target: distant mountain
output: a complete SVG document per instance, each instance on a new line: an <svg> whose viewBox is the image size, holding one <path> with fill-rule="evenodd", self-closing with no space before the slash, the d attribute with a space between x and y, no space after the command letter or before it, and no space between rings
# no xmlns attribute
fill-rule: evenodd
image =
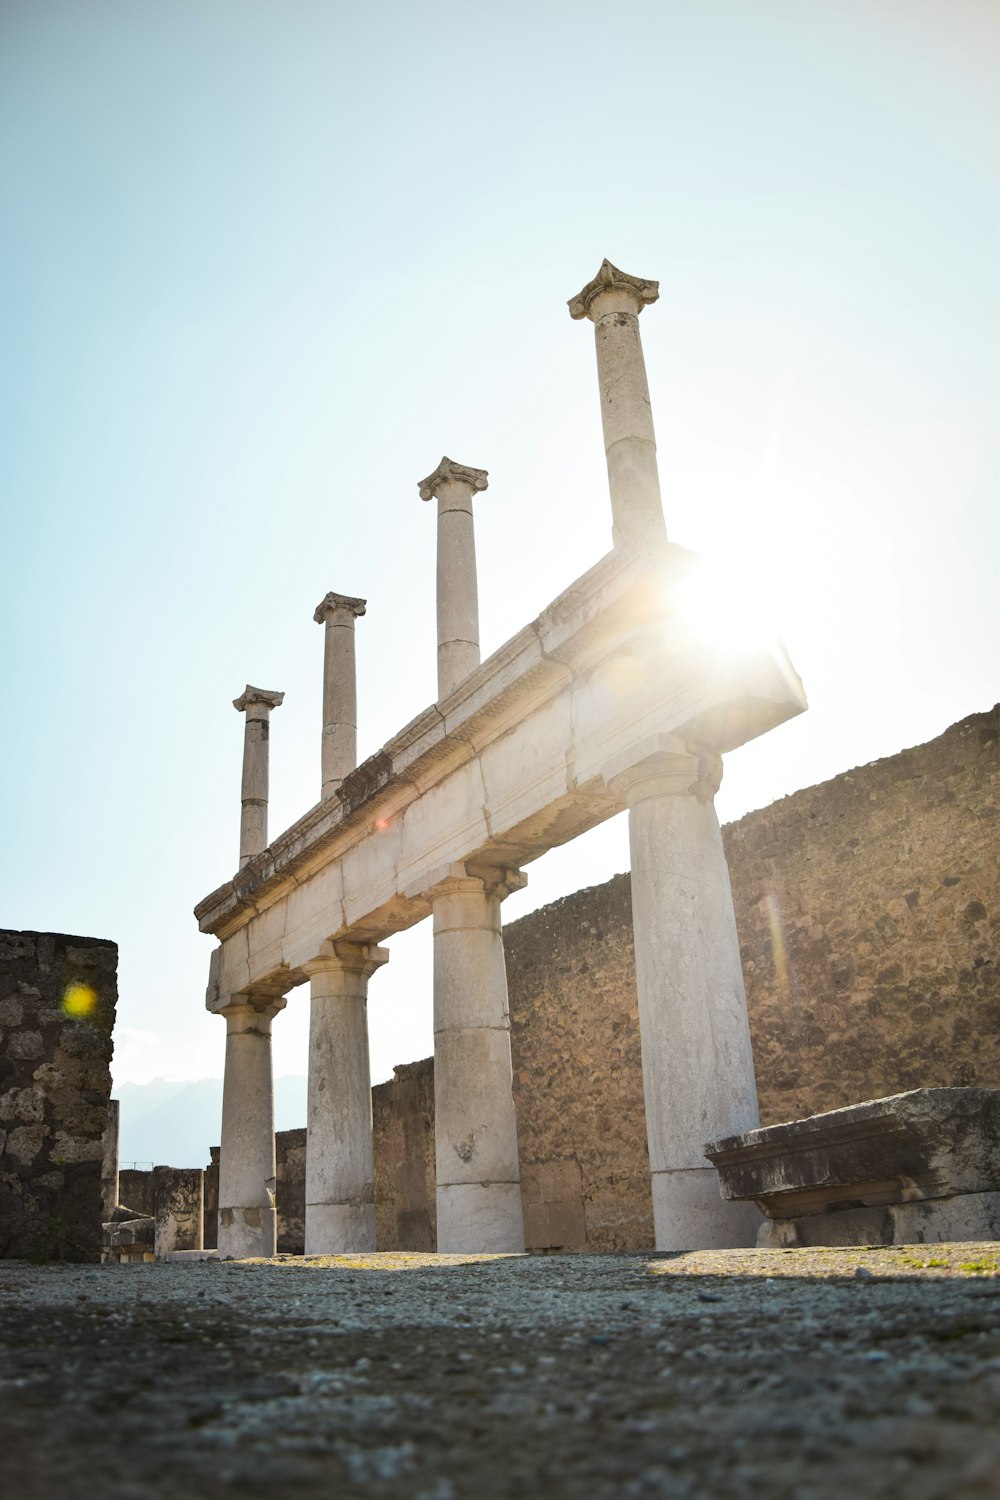
<svg viewBox="0 0 1000 1500"><path fill-rule="evenodd" d="M158 1079L144 1085L123 1084L113 1093L120 1101L120 1165L164 1165L201 1168L209 1163L211 1147L220 1143L223 1079L208 1078L193 1081L173 1083ZM275 1080L275 1106L276 1130L286 1130L306 1125L306 1077L286 1075Z"/></svg>

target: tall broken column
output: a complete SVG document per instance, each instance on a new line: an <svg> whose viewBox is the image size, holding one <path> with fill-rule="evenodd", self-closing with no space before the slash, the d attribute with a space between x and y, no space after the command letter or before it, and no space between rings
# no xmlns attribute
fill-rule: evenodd
<svg viewBox="0 0 1000 1500"><path fill-rule="evenodd" d="M460 465L443 456L437 469L417 486L421 499L438 499L437 568L438 687L438 700L442 700L480 665L480 656L477 571L472 501L474 493L488 488L488 472Z"/></svg>
<svg viewBox="0 0 1000 1500"><path fill-rule="evenodd" d="M234 708L245 714L244 746L241 799L242 803L239 865L240 869L267 847L267 817L269 766L269 712L283 702L284 693L260 689L247 684L243 694L233 701Z"/></svg>
<svg viewBox="0 0 1000 1500"><path fill-rule="evenodd" d="M282 997L260 998L237 996L219 1010L227 1022L219 1181L218 1253L220 1258L268 1257L275 1254L277 1241L275 1201L276 1176L271 1026L274 1016L287 1004Z"/></svg>
<svg viewBox="0 0 1000 1500"><path fill-rule="evenodd" d="M434 936L434 1062L437 1230L438 1253L521 1252L524 1246L516 1122L514 1113L507 985L500 915L501 899L527 882L521 871L472 872L460 865L428 893L432 903Z"/></svg>
<svg viewBox="0 0 1000 1500"><path fill-rule="evenodd" d="M357 766L357 700L355 646L355 620L366 613L366 600L331 592L326 594L314 613L315 622L325 624L323 696L322 763L322 800L334 795L344 779Z"/></svg>
<svg viewBox="0 0 1000 1500"><path fill-rule="evenodd" d="M644 306L658 299L658 283L626 274L605 259L598 273L568 304L573 319L588 318L594 323L602 419L613 520L614 546L642 553L661 546L666 539L657 465L655 437L638 318Z"/></svg>
<svg viewBox="0 0 1000 1500"><path fill-rule="evenodd" d="M704 1143L755 1128L759 1122L753 1061L739 947L727 865L713 799L723 774L719 755L690 747L674 735L657 735L639 758L606 767L604 775L609 788L628 802L635 957L648 1146L657 1250L681 1251L754 1245L760 1214L750 1205L722 1200L717 1175L702 1154Z"/></svg>
<svg viewBox="0 0 1000 1500"><path fill-rule="evenodd" d="M341 941L325 943L323 953L302 965L311 980L305 1200L305 1254L330 1254L376 1249L374 1192L375 1176L366 989L371 975L389 959L388 950L370 944Z"/></svg>

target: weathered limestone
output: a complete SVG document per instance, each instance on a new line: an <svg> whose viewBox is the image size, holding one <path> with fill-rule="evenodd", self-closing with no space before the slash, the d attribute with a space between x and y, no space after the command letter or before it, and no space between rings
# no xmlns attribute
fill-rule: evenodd
<svg viewBox="0 0 1000 1500"><path fill-rule="evenodd" d="M322 797L326 799L334 795L345 777L357 765L357 697L355 651L355 620L365 614L367 600L328 592L315 610L314 621L325 624L323 693L322 763Z"/></svg>
<svg viewBox="0 0 1000 1500"><path fill-rule="evenodd" d="M431 889L434 927L434 989L437 1246L439 1253L524 1251L524 1238L512 1080L507 989L500 916L502 897L527 883L519 870L475 871L458 866Z"/></svg>
<svg viewBox="0 0 1000 1500"><path fill-rule="evenodd" d="M199 1251L203 1250L204 1204L204 1173L202 1169L172 1167L161 1165L153 1168L154 1216L155 1223L154 1250L158 1259L173 1253Z"/></svg>
<svg viewBox="0 0 1000 1500"><path fill-rule="evenodd" d="M267 814L269 767L269 717L271 709L283 703L284 693L260 689L247 684L243 694L233 701L234 707L245 714L244 748L241 797L242 803L239 865L241 869L255 856L267 848Z"/></svg>
<svg viewBox="0 0 1000 1500"><path fill-rule="evenodd" d="M709 1142L703 1152L718 1170L720 1190L727 1200L753 1200L771 1221L761 1226L758 1245L835 1245L994 1237L1000 1230L1000 1089L934 1088L912 1091Z"/></svg>
<svg viewBox="0 0 1000 1500"><path fill-rule="evenodd" d="M568 304L573 319L588 318L594 322L602 418L612 510L614 544L640 552L662 546L666 539L658 475L654 429L638 317L644 306L658 299L658 283L628 275L604 259L597 275Z"/></svg>
<svg viewBox="0 0 1000 1500"><path fill-rule="evenodd" d="M220 1165L218 1247L220 1257L270 1256L276 1253L274 1108L271 1036L271 1021L286 1002L280 998L258 999L236 997L218 1009L227 1022Z"/></svg>
<svg viewBox="0 0 1000 1500"><path fill-rule="evenodd" d="M715 1172L704 1167L703 1140L721 1133L716 1121L730 1134L754 1128L758 1122L756 1090L739 948L728 873L713 799L723 770L715 751L693 752L680 736L655 735L632 765L609 764L605 772L610 787L627 800L629 811L632 904L643 1075L656 1245L658 1249L679 1251L752 1245L760 1219L753 1208L721 1201Z"/></svg>
<svg viewBox="0 0 1000 1500"><path fill-rule="evenodd" d="M101 1182L102 1204L102 1223L110 1221L119 1200L119 1147L120 1101L111 1098L108 1103L106 1124L102 1138L102 1167Z"/></svg>
<svg viewBox="0 0 1000 1500"><path fill-rule="evenodd" d="M426 501L436 496L438 503L437 596L438 655L438 700L443 700L480 665L480 654L477 573L472 500L474 493L488 488L488 471L465 467L444 456L437 469L417 485L421 498Z"/></svg>
<svg viewBox="0 0 1000 1500"><path fill-rule="evenodd" d="M308 1075L308 1127L306 1157L305 1253L317 1255L376 1249L374 1193L375 1178L367 1010L368 978L389 959L388 951L370 944L340 942L324 944L326 951L304 965L312 983Z"/></svg>

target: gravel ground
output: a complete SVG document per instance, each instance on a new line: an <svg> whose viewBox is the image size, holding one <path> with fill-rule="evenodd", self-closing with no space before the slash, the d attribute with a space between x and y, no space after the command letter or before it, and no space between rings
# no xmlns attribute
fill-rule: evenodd
<svg viewBox="0 0 1000 1500"><path fill-rule="evenodd" d="M443 1500L558 1497L833 1500L904 1496L909 1500L1000 1497L1000 1246L993 1244L838 1250L708 1252L685 1256L443 1257L403 1254L176 1265L73 1267L0 1262L0 1493L11 1500L142 1500L229 1496Z"/></svg>

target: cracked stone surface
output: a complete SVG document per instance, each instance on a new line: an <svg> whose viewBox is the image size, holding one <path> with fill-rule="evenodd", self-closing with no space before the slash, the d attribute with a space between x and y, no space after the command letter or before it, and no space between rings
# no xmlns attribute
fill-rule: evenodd
<svg viewBox="0 0 1000 1500"><path fill-rule="evenodd" d="M0 1262L0 1492L25 1500L256 1495L481 1500L505 1497L787 1497L791 1500L905 1496L907 1500L990 1500L1000 1494L1000 1245L974 1244L836 1250L720 1251L675 1256L469 1257L402 1254L100 1267Z"/></svg>

